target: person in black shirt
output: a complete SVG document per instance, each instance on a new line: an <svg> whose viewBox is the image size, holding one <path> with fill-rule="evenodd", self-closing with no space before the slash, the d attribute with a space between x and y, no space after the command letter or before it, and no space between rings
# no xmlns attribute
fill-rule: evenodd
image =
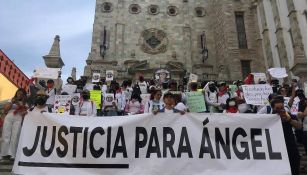
<svg viewBox="0 0 307 175"><path fill-rule="evenodd" d="M283 130L289 159L292 175L299 175L300 159L298 150L295 138L293 132L292 127L296 128L298 129L302 127L302 124L298 122L296 117L295 116L291 116L288 112L286 112L284 108L284 104L283 100L279 99L274 99L271 101L271 105L273 110L273 114L277 114L281 117Z"/></svg>

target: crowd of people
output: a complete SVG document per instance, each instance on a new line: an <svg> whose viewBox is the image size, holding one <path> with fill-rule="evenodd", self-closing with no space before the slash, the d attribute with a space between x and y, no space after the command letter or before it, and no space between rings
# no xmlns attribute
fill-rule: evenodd
<svg viewBox="0 0 307 175"><path fill-rule="evenodd" d="M307 120L303 120L307 115L307 100L302 89L299 88L296 81L292 81L291 84L281 83L277 80L273 80L269 82L264 81L260 81L259 84L270 84L272 88L273 92L268 98L268 105L251 105L246 103L243 92L242 85L247 84L254 84L253 80L249 79L242 81L239 80L231 83L211 81L202 83L192 82L176 83L178 82L170 80L159 84L155 80L145 81L141 75L138 81L134 83L130 80L125 80L121 84L115 81L107 82L103 79L97 83L88 83L87 79L83 77L75 82L70 76L67 80L67 85L75 85L77 89L72 93L79 93L81 101L76 105L71 105L70 114L81 116L115 116L134 115L146 113L179 113L182 115L188 114L190 108L187 103L187 97L186 93L195 91L201 92L205 102L205 107L203 113L243 113L266 114L278 114L281 118L292 174L298 174L300 165L300 156L297 147L297 143L303 144L307 155ZM54 80L49 79L47 82L41 81L30 85L28 94L24 89L18 89L15 95L9 103L5 106L4 111L5 117L3 125L1 152L2 159L13 159L15 158L18 141L23 119L29 111L34 112L54 112L54 103L56 95L71 95L60 88L56 90ZM101 90L101 103L99 107L90 99L90 90ZM109 104L105 103L108 99L103 95L107 93L114 94L114 100ZM142 98L142 94L150 94L150 99L146 101ZM229 85L236 86L235 92L230 90Z"/></svg>

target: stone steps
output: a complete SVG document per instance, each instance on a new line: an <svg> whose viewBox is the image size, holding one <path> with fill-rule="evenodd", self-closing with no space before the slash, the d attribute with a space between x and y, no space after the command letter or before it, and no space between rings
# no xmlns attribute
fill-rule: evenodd
<svg viewBox="0 0 307 175"><path fill-rule="evenodd" d="M0 162L0 174L3 175L12 175L11 170L12 172L13 164L15 162L10 161L6 161L4 162Z"/></svg>

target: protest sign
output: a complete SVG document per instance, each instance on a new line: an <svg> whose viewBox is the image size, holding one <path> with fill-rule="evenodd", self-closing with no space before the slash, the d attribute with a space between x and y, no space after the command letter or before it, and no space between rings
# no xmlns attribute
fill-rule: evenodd
<svg viewBox="0 0 307 175"><path fill-rule="evenodd" d="M188 92L187 94L186 92L187 98L187 105L191 113L192 112L202 112L206 111L206 108L204 99L204 95L200 92Z"/></svg>
<svg viewBox="0 0 307 175"><path fill-rule="evenodd" d="M114 77L114 71L112 70L106 70L106 81L113 81Z"/></svg>
<svg viewBox="0 0 307 175"><path fill-rule="evenodd" d="M286 72L286 69L284 68L271 68L268 70L270 74L273 78L284 78L288 76Z"/></svg>
<svg viewBox="0 0 307 175"><path fill-rule="evenodd" d="M33 77L37 78L52 79L58 79L60 70L59 68L36 68L34 71Z"/></svg>
<svg viewBox="0 0 307 175"><path fill-rule="evenodd" d="M116 104L116 98L115 100L114 94L110 93L107 93L103 95L104 101L104 106L112 106L112 103L115 102Z"/></svg>
<svg viewBox="0 0 307 175"><path fill-rule="evenodd" d="M254 80L255 84L259 84L260 81L262 81L266 82L267 81L266 74L264 73L252 73L254 77Z"/></svg>
<svg viewBox="0 0 307 175"><path fill-rule="evenodd" d="M198 80L198 75L194 74L191 73L189 77L189 83L193 82L197 82Z"/></svg>
<svg viewBox="0 0 307 175"><path fill-rule="evenodd" d="M16 158L14 164L13 172L17 174L36 175L53 175L57 174L74 175L104 174L111 175L123 174L128 175L156 174L163 175L211 174L236 175L257 175L261 174L278 175L291 174L285 141L280 117L275 115L233 114L196 114L190 113L183 117L179 114L159 114L155 116L151 114L146 114L116 117L90 117L70 116L60 117L56 114L29 112L24 121L22 129Z"/></svg>
<svg viewBox="0 0 307 175"><path fill-rule="evenodd" d="M268 102L268 96L273 93L272 87L270 85L266 84L259 84L257 85L244 85L242 86L243 90L244 96L245 99L247 104L258 105L266 105Z"/></svg>
<svg viewBox="0 0 307 175"><path fill-rule="evenodd" d="M99 82L100 80L100 73L93 73L92 78L92 83Z"/></svg>
<svg viewBox="0 0 307 175"><path fill-rule="evenodd" d="M69 94L70 95L76 92L77 86L75 85L63 85L62 88L62 92L65 92Z"/></svg>
<svg viewBox="0 0 307 175"><path fill-rule="evenodd" d="M57 95L55 96L54 109L55 113L60 113L69 114L70 112L71 100L71 96L69 95Z"/></svg>
<svg viewBox="0 0 307 175"><path fill-rule="evenodd" d="M101 101L102 91L98 90L91 90L90 93L90 98L96 105L96 109L101 109Z"/></svg>
<svg viewBox="0 0 307 175"><path fill-rule="evenodd" d="M77 106L79 106L80 102L80 93L75 93L71 95L71 100L72 98L71 102L72 100L72 105Z"/></svg>

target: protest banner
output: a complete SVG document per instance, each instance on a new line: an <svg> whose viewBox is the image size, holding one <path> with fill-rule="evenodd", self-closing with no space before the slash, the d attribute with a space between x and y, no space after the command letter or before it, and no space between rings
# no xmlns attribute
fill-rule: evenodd
<svg viewBox="0 0 307 175"><path fill-rule="evenodd" d="M60 70L59 68L36 68L34 71L33 77L37 78L52 79L58 79Z"/></svg>
<svg viewBox="0 0 307 175"><path fill-rule="evenodd" d="M72 105L77 106L79 106L80 102L80 93L75 93L71 95L71 100L72 98L71 102L72 100Z"/></svg>
<svg viewBox="0 0 307 175"><path fill-rule="evenodd" d="M288 76L286 72L286 69L284 68L272 68L268 69L268 70L270 74L273 78L280 78L278 79L284 78Z"/></svg>
<svg viewBox="0 0 307 175"><path fill-rule="evenodd" d="M71 98L73 98L69 95L56 95L55 98L54 105L54 109L55 113L68 114L70 113L71 102Z"/></svg>
<svg viewBox="0 0 307 175"><path fill-rule="evenodd" d="M107 94L103 94L104 102L104 106L112 106L112 103L115 102L116 104L116 98L115 100L114 94L110 93L105 93Z"/></svg>
<svg viewBox="0 0 307 175"><path fill-rule="evenodd" d="M244 85L242 86L243 90L244 96L245 99L247 104L258 105L266 105L268 102L268 96L273 93L272 87L270 85L266 84L259 84L257 85Z"/></svg>
<svg viewBox="0 0 307 175"><path fill-rule="evenodd" d="M114 77L114 71L112 70L106 70L106 81L113 81Z"/></svg>
<svg viewBox="0 0 307 175"><path fill-rule="evenodd" d="M187 105L191 113L192 112L202 112L206 111L206 108L204 99L204 95L200 92L188 92L187 94L186 92L187 98Z"/></svg>
<svg viewBox="0 0 307 175"><path fill-rule="evenodd" d="M148 114L114 117L108 118L71 116L59 117L55 114L29 112L24 121L22 129L16 158L14 164L13 172L17 174L36 175L52 175L56 174L75 175L103 174L112 175L124 174L129 175L150 174L169 175L205 174L242 175L257 175L261 174L278 175L291 174L287 152L280 117L275 115L229 114L196 114L190 113L183 117L179 114L160 114L155 116Z"/></svg>
<svg viewBox="0 0 307 175"><path fill-rule="evenodd" d="M99 82L100 80L100 73L93 73L92 78L92 83Z"/></svg>
<svg viewBox="0 0 307 175"><path fill-rule="evenodd" d="M69 94L70 95L76 92L77 86L75 85L63 85L62 88L62 92L65 92Z"/></svg>
<svg viewBox="0 0 307 175"><path fill-rule="evenodd" d="M90 93L90 98L96 105L96 109L101 109L101 101L102 91L98 90L91 90Z"/></svg>
<svg viewBox="0 0 307 175"><path fill-rule="evenodd" d="M262 81L266 82L267 81L266 74L264 73L252 73L254 77L254 80L255 84L259 84L260 81Z"/></svg>

